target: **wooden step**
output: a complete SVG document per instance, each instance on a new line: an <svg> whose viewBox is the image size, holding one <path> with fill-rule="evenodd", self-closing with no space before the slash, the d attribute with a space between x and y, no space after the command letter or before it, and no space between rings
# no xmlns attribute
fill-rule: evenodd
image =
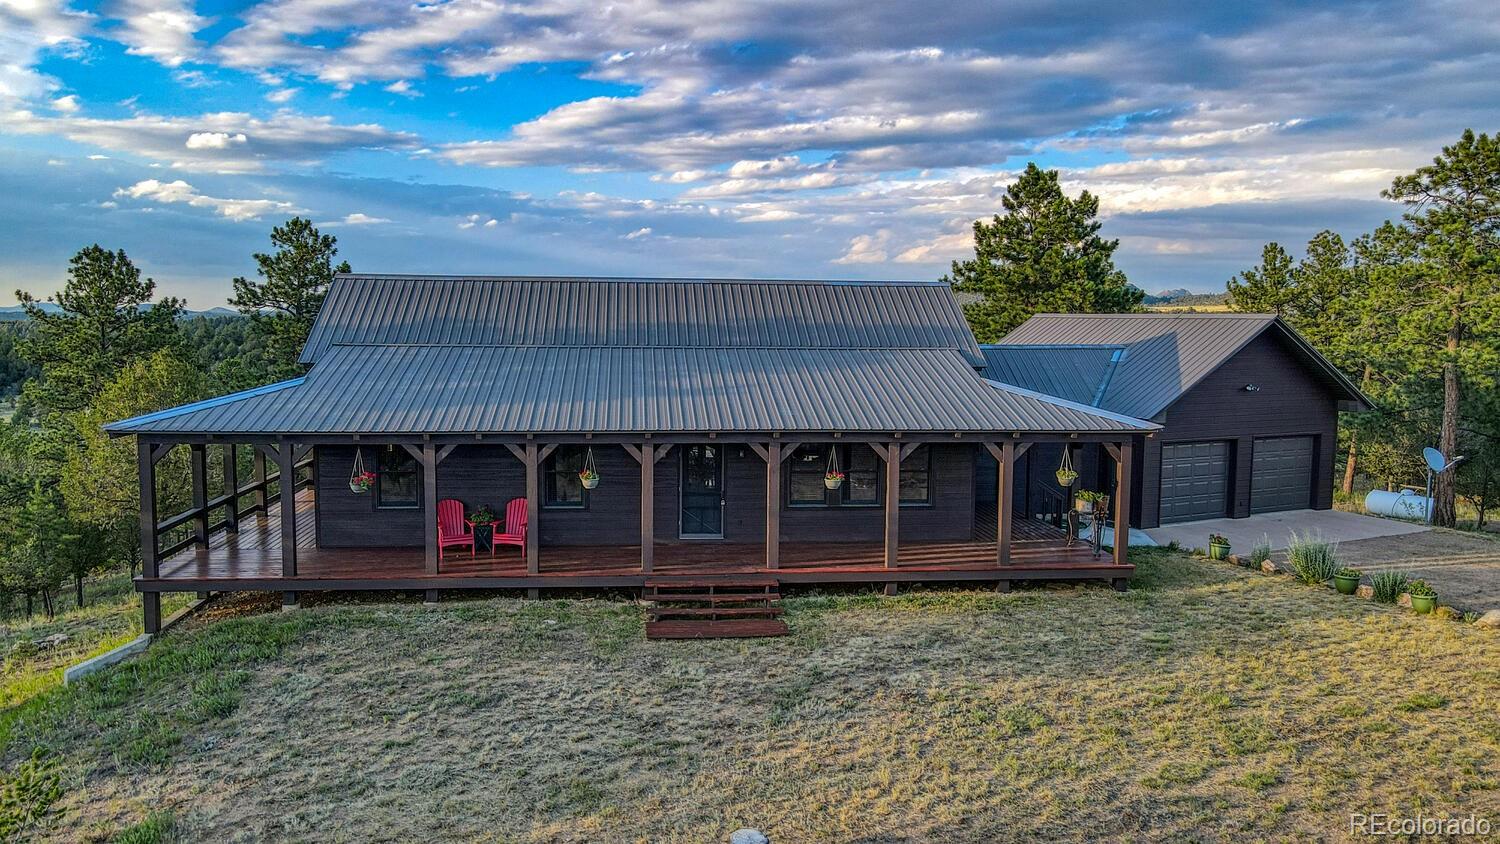
<svg viewBox="0 0 1500 844"><path fill-rule="evenodd" d="M760 601L774 601L782 599L778 592L737 593L721 594L699 593L665 594L656 594L648 592L642 599L649 601L664 602L685 602L692 603L697 602L717 604L722 603L742 603Z"/></svg>
<svg viewBox="0 0 1500 844"><path fill-rule="evenodd" d="M654 607L647 610L649 614L658 618L666 616L683 617L754 617L777 616L784 614L784 610L779 607L729 607L707 608L697 607L685 608L663 607Z"/></svg>
<svg viewBox="0 0 1500 844"><path fill-rule="evenodd" d="M689 587L716 588L728 587L747 588L779 588L779 581L774 577L730 576L721 577L701 576L656 577L645 579L644 586L648 588L684 588Z"/></svg>
<svg viewBox="0 0 1500 844"><path fill-rule="evenodd" d="M670 620L654 621L646 623L646 635L648 639L744 638L782 636L788 633L787 625L779 619L748 619L741 620L706 621L700 620Z"/></svg>

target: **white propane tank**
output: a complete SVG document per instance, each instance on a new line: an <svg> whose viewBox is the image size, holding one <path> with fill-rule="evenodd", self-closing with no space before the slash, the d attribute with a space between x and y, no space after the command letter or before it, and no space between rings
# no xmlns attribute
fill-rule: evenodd
<svg viewBox="0 0 1500 844"><path fill-rule="evenodd" d="M1413 490L1404 489L1399 492L1392 492L1381 490L1371 490L1365 499L1364 506L1368 513L1411 520L1426 521L1432 499Z"/></svg>

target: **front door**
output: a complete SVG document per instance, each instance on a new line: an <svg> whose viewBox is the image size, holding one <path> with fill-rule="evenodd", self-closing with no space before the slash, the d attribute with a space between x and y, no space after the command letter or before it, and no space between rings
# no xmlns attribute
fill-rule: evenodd
<svg viewBox="0 0 1500 844"><path fill-rule="evenodd" d="M693 444L682 447L682 462L680 538L722 538L724 513L722 449L718 444Z"/></svg>

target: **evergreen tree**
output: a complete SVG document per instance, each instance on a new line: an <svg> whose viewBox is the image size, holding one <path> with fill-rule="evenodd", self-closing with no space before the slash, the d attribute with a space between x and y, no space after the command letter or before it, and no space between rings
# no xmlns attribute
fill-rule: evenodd
<svg viewBox="0 0 1500 844"><path fill-rule="evenodd" d="M297 361L335 274L350 272L347 261L336 265L332 262L338 251L335 237L322 235L308 220L298 217L272 229L271 239L276 250L269 254L254 254L261 280L257 282L241 277L233 279L234 294L229 303L251 317L253 327L265 342L265 380L295 377L305 371Z"/></svg>
<svg viewBox="0 0 1500 844"><path fill-rule="evenodd" d="M173 297L152 302L155 282L142 276L123 251L111 252L95 244L80 251L70 261L65 289L46 299L62 308L59 314L42 309L40 300L22 291L16 292L32 324L17 346L23 359L40 368L41 377L27 383L25 394L42 414L68 413L85 408L104 385L127 364L172 344L182 303Z"/></svg>
<svg viewBox="0 0 1500 844"><path fill-rule="evenodd" d="M944 278L957 292L978 295L980 300L964 305L965 314L981 343L995 341L1034 314L1044 312L1093 313L1118 313L1139 310L1144 292L1130 285L1111 260L1119 241L1099 237L1098 199L1086 191L1074 200L1062 192L1056 171L1044 171L1031 162L1017 181L1008 187L1002 202L1005 214L974 222L975 258L952 264L951 276Z"/></svg>
<svg viewBox="0 0 1500 844"><path fill-rule="evenodd" d="M1269 313L1285 317L1299 308L1302 292L1297 288L1293 260L1277 242L1270 242L1263 247L1261 263L1255 267L1244 271L1228 282L1227 287L1230 307L1234 310L1249 313Z"/></svg>
<svg viewBox="0 0 1500 844"><path fill-rule="evenodd" d="M1397 334L1390 339L1393 349L1408 357L1409 369L1416 376L1441 378L1442 392L1438 448L1450 458L1458 453L1465 389L1493 386L1500 363L1500 138L1465 130L1458 143L1444 148L1431 164L1395 180L1384 195L1408 205L1401 231L1414 260L1398 270L1379 274L1372 305L1393 315ZM1456 521L1456 492L1454 472L1440 474L1435 487L1434 523L1451 527Z"/></svg>

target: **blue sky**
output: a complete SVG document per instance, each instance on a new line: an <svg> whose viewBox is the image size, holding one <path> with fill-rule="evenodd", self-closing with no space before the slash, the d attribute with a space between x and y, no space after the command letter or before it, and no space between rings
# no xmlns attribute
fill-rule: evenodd
<svg viewBox="0 0 1500 844"><path fill-rule="evenodd" d="M937 13L929 2L684 2L283 0L0 0L0 304L17 288L45 294L61 284L68 256L90 242L125 249L162 289L201 309L223 304L232 277L249 273L273 223L301 213L333 233L356 270L375 272L793 277L935 278L970 251L971 222L997 212L1005 185L1029 159L1060 170L1069 189L1100 195L1107 235L1122 240L1116 260L1140 287L1218 290L1272 239L1297 248L1323 227L1354 235L1401 211L1378 196L1393 177L1422 164L1463 130L1500 131L1500 16L1488 0L1420 3L955 2Z"/></svg>

